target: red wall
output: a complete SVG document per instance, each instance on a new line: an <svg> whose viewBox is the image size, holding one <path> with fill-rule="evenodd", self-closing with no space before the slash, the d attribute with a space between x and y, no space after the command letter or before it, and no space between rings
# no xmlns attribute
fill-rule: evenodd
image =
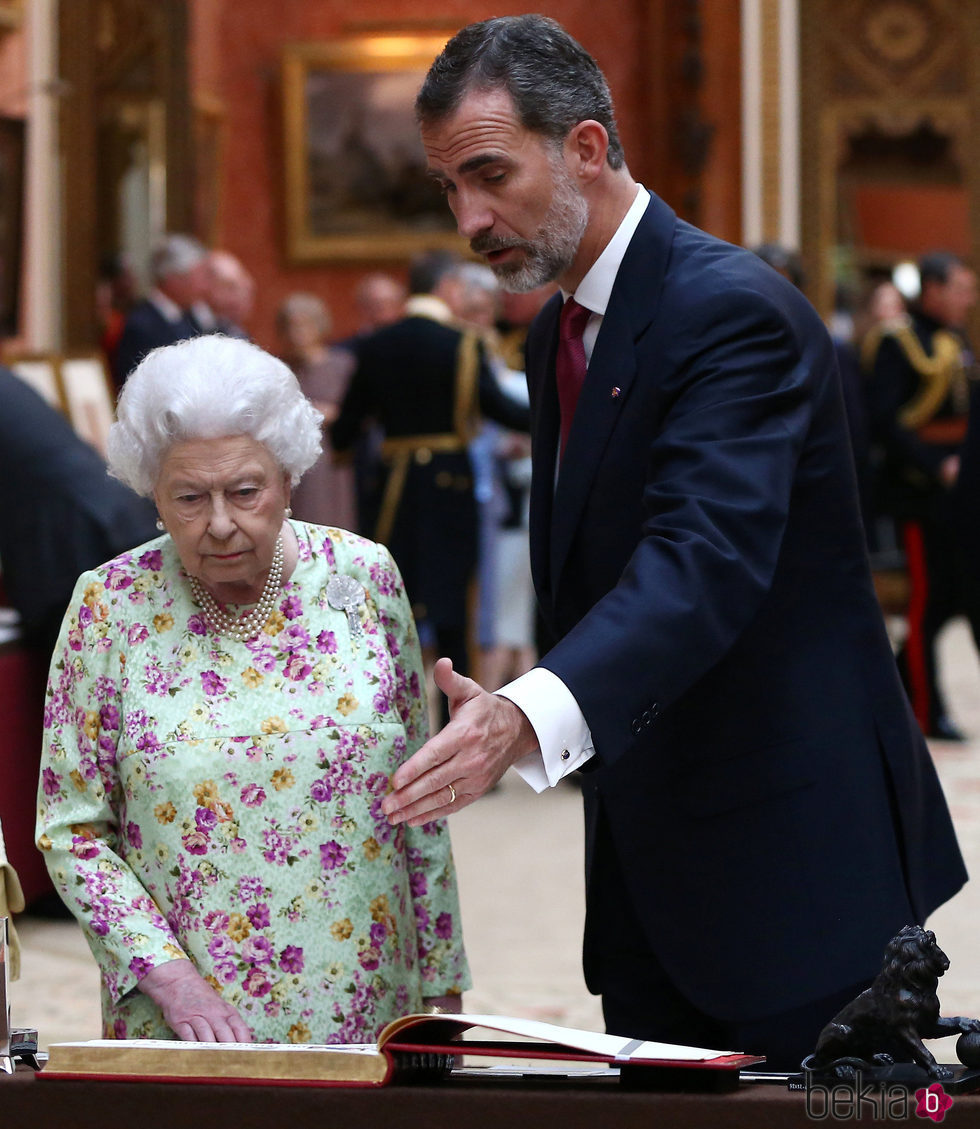
<svg viewBox="0 0 980 1129"><path fill-rule="evenodd" d="M359 0L249 0L194 0L191 73L194 92L219 98L227 109L220 242L242 260L259 282L259 299L252 325L253 336L265 347L275 349L274 312L281 299L294 290L311 290L325 299L334 314L335 336L342 337L357 329L352 293L356 280L368 269L404 270L403 262L301 266L289 266L284 250L282 121L279 94L280 53L284 44L307 40L327 40L381 28L397 31L452 29L481 18L527 11L527 4L494 4L473 0ZM615 13L595 0L567 0L536 6L538 10L557 19L596 56L610 83L632 172L640 178L647 176L643 123L648 101L644 88L645 65L631 27L643 22L644 0L617 0Z"/></svg>
<svg viewBox="0 0 980 1129"><path fill-rule="evenodd" d="M968 196L965 188L951 185L867 185L858 186L854 194L855 243L860 247L886 255L900 255L912 258L938 248L968 257L971 249Z"/></svg>

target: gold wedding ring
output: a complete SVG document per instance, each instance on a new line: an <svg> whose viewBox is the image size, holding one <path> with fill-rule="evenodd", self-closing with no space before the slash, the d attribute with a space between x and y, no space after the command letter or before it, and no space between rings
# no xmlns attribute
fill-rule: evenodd
<svg viewBox="0 0 980 1129"><path fill-rule="evenodd" d="M452 783L449 783L448 785L450 792L450 804L454 803L456 799L456 792L454 787Z"/></svg>

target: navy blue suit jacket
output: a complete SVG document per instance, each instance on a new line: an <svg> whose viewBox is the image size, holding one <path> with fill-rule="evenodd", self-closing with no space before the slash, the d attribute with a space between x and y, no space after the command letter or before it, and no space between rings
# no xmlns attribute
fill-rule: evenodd
<svg viewBox="0 0 980 1129"><path fill-rule="evenodd" d="M938 779L905 700L870 579L856 497L854 471L833 346L816 312L799 292L753 255L692 228L653 196L619 271L593 354L556 485L554 473L559 411L553 376L560 295L545 307L530 332L527 350L535 466L531 508L532 571L543 612L559 642L540 661L570 688L591 728L597 754L584 778L589 913L602 875L593 850L597 819L603 813L649 942L680 989L707 1014L732 1021L760 1018L845 989L878 972L886 940L956 892L966 877ZM593 920L586 916L585 965L590 977Z"/></svg>
<svg viewBox="0 0 980 1129"><path fill-rule="evenodd" d="M154 348L174 344L180 341L200 335L203 331L190 314L185 313L177 323L169 321L154 303L144 298L134 306L127 316L114 359L113 377L117 388L121 388L127 377L145 356Z"/></svg>
<svg viewBox="0 0 980 1129"><path fill-rule="evenodd" d="M95 449L77 435L66 418L13 373L0 366L0 553L4 581L11 602L20 614L26 635L50 654L78 574L154 536L155 506L107 474L105 463Z"/></svg>

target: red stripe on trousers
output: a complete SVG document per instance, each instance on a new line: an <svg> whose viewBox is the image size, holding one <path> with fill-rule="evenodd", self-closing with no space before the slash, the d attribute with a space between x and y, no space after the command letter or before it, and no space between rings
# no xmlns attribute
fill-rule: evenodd
<svg viewBox="0 0 980 1129"><path fill-rule="evenodd" d="M923 732L927 732L931 723L930 714L930 692L926 661L926 641L924 637L923 625L929 590L922 529L918 523L908 522L903 527L903 540L910 585L908 613L908 634L905 644L906 663L911 703L914 714Z"/></svg>

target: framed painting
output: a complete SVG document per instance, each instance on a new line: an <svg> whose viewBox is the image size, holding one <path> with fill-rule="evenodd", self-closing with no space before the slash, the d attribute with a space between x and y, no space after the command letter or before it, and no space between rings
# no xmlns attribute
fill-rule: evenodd
<svg viewBox="0 0 980 1129"><path fill-rule="evenodd" d="M114 401L111 382L101 354L64 355L61 360L60 371L66 412L77 434L93 446L105 458L109 429L114 419Z"/></svg>
<svg viewBox="0 0 980 1129"><path fill-rule="evenodd" d="M304 43L285 47L282 60L287 256L294 263L337 260L398 259L431 247L464 247L442 194L428 174L414 116L414 98L429 66L448 38L448 34L378 35L320 43Z"/></svg>

